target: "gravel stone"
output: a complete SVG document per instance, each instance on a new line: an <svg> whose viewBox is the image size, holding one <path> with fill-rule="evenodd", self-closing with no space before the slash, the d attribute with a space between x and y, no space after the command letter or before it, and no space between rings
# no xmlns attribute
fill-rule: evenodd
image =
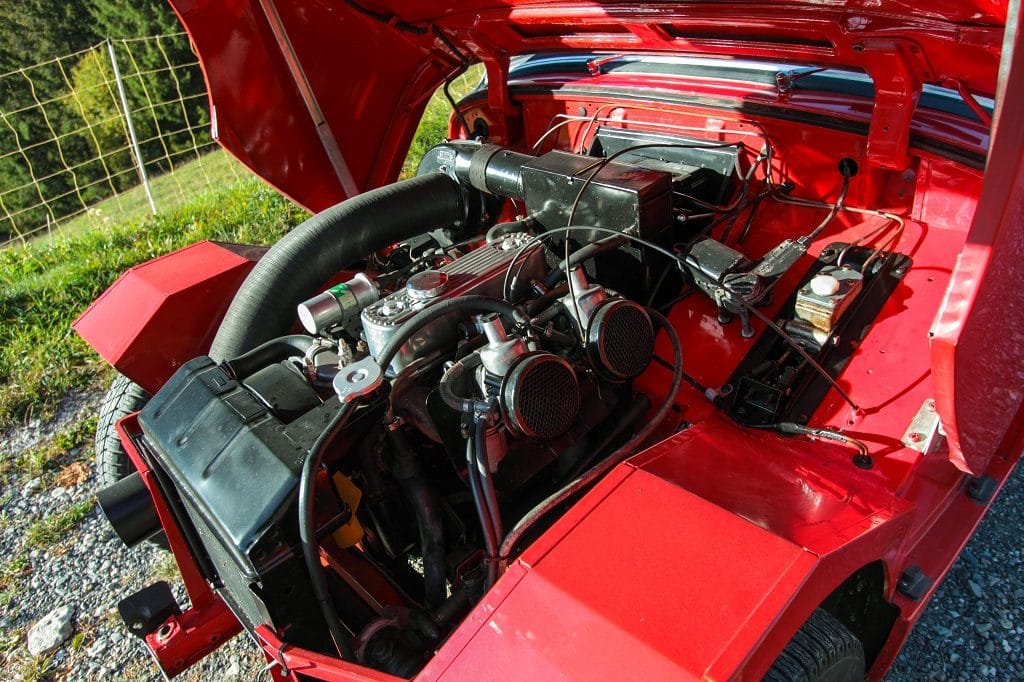
<svg viewBox="0 0 1024 682"><path fill-rule="evenodd" d="M72 606L66 605L52 610L30 628L27 637L27 644L29 652L34 656L49 652L55 649L73 633L72 621L75 611Z"/></svg>

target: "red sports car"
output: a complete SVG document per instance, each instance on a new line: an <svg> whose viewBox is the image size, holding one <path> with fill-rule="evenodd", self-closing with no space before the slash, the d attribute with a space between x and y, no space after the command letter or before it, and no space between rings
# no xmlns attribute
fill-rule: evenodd
<svg viewBox="0 0 1024 682"><path fill-rule="evenodd" d="M179 606L166 583L153 584L120 602L120 614L167 674L176 676L243 628L263 648L274 680L769 679L848 680L882 677L938 584L1010 473L1022 451L1024 378L1024 129L1012 113L1024 109L1024 37L1018 3L878 0L602 3L590 1L171 0L200 56L209 89L214 134L229 152L315 215L270 248L204 242L130 270L81 316L75 327L120 373L100 419L101 505L124 542L163 541L175 555L191 603ZM413 178L395 181L430 94L479 61L486 81L454 107L448 139L427 152Z"/></svg>

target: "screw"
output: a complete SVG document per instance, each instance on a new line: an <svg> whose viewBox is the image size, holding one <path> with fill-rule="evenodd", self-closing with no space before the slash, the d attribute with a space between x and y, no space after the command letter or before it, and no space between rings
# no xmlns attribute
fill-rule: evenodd
<svg viewBox="0 0 1024 682"><path fill-rule="evenodd" d="M920 433L916 432L911 432L908 437L911 442L918 443L922 442L924 440L924 436Z"/></svg>

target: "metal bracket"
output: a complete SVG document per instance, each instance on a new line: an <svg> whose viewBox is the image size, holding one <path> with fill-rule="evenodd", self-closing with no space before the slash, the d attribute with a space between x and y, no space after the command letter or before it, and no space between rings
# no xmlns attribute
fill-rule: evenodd
<svg viewBox="0 0 1024 682"><path fill-rule="evenodd" d="M878 167L900 170L907 168L911 162L908 156L911 124L922 89L924 79L930 75L927 66L918 63L924 59L920 46L910 41L888 38L869 38L853 44L852 49L856 52L863 53L865 67L873 81L875 101L868 133L867 160Z"/></svg>
<svg viewBox="0 0 1024 682"><path fill-rule="evenodd" d="M927 455L935 451L944 437L939 417L935 407L935 400L930 398L925 401L912 420L901 440L904 446Z"/></svg>
<svg viewBox="0 0 1024 682"><path fill-rule="evenodd" d="M383 370L371 356L367 357L352 363L341 369L333 380L333 387L341 402L348 403L373 392L379 388L383 381Z"/></svg>
<svg viewBox="0 0 1024 682"><path fill-rule="evenodd" d="M342 153L332 130L323 113L275 4L274 0L258 0L261 7L287 66L312 121L323 148L345 194L350 198L360 193L359 187L354 178Z"/></svg>

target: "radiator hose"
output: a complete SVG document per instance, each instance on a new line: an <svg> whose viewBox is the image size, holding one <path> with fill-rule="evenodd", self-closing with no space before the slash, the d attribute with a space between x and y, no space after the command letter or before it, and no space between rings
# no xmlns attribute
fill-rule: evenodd
<svg viewBox="0 0 1024 682"><path fill-rule="evenodd" d="M338 272L381 248L438 227L463 227L468 219L465 192L457 181L440 172L432 172L366 192L342 202L313 216L295 228L270 248L254 267L235 295L211 345L209 355L217 361L240 356L261 343L288 333L295 322L296 306L315 293Z"/></svg>

